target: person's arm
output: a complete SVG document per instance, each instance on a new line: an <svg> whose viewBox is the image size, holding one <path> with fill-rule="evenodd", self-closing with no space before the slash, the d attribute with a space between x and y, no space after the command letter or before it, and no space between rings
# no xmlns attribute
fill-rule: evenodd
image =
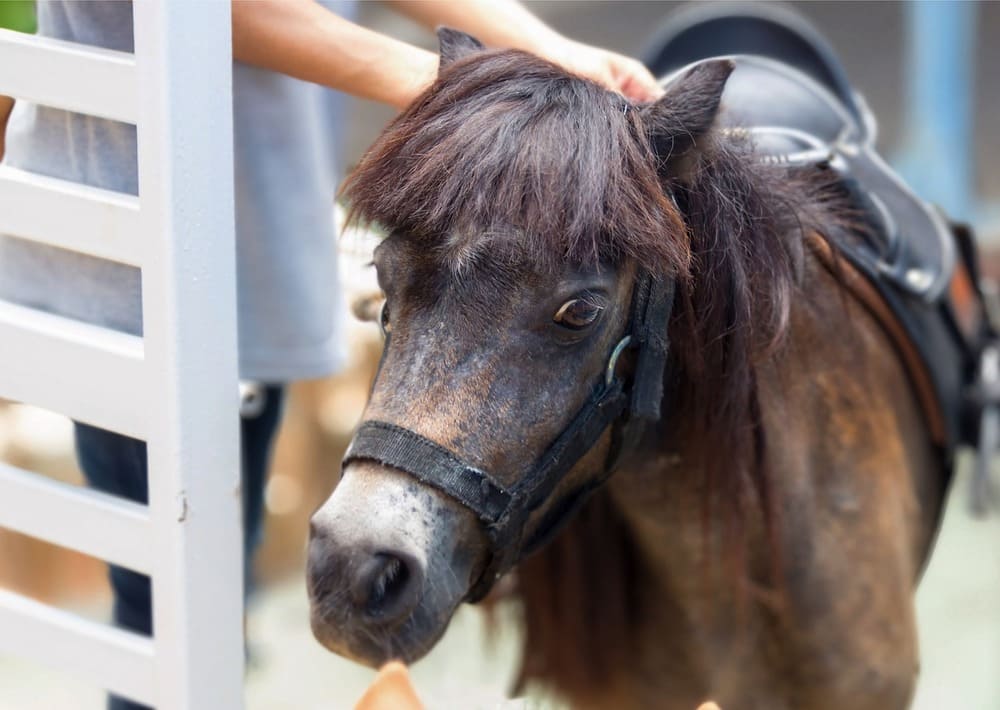
<svg viewBox="0 0 1000 710"><path fill-rule="evenodd" d="M488 45L520 49L550 60L572 71L620 92L635 101L649 101L659 97L663 92L654 78L639 61L601 48L583 44L569 39L549 27L516 0L386 0L399 12L432 29L441 25L449 26L472 35Z"/></svg>
<svg viewBox="0 0 1000 710"><path fill-rule="evenodd" d="M540 55L550 51L553 46L566 41L564 37L549 27L517 1L510 0L386 0L387 4L400 13L431 29L442 25L452 27L472 35L489 46L519 49Z"/></svg>
<svg viewBox="0 0 1000 710"><path fill-rule="evenodd" d="M434 80L438 65L437 55L361 27L336 15L311 0L235 0L232 4L232 32L234 57L240 61L347 92L357 96L402 108L406 106Z"/></svg>
<svg viewBox="0 0 1000 710"><path fill-rule="evenodd" d="M438 56L359 26L332 13L312 0L233 0L233 53L237 60L401 108L407 105L432 83L437 74ZM413 1L395 0L393 7L429 27L447 25L474 35L493 46L518 48L537 54L638 101L652 100L662 93L652 76L639 62L612 52L571 41L548 27L514 0Z"/></svg>
<svg viewBox="0 0 1000 710"><path fill-rule="evenodd" d="M3 159L5 152L5 136L7 123L14 106L14 98L0 95L0 160Z"/></svg>

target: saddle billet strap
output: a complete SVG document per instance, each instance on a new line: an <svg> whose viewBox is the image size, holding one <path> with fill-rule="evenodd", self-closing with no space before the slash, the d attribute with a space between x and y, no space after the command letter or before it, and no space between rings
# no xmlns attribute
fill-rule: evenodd
<svg viewBox="0 0 1000 710"><path fill-rule="evenodd" d="M997 501L992 476L993 463L1000 448L1000 316L996 290L985 288L974 234L968 225L950 222L950 226L955 237L960 259L945 306L945 313L951 320L958 340L967 344L974 374L968 377L973 381L968 386L968 405L960 440L975 447L976 452L969 494L970 509L974 515L981 517L995 507Z"/></svg>
<svg viewBox="0 0 1000 710"><path fill-rule="evenodd" d="M877 279L872 275L866 275L850 257L849 253L838 251L823 234L813 233L807 236L807 243L822 264L872 316L885 333L900 357L913 384L916 396L925 417L932 440L941 447L948 447L949 433L941 402L930 371L913 339L899 318L898 309L893 309L886 299L886 292L877 289Z"/></svg>

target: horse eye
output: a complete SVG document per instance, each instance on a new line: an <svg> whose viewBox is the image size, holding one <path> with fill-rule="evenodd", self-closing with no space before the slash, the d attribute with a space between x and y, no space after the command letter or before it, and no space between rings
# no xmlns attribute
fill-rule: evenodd
<svg viewBox="0 0 1000 710"><path fill-rule="evenodd" d="M592 324L603 311L603 307L583 298L578 298L568 301L560 307L552 319L557 323L565 327L576 330L582 329Z"/></svg>
<svg viewBox="0 0 1000 710"><path fill-rule="evenodd" d="M383 335L388 335L391 331L390 315L387 300L384 301L379 314L379 325Z"/></svg>

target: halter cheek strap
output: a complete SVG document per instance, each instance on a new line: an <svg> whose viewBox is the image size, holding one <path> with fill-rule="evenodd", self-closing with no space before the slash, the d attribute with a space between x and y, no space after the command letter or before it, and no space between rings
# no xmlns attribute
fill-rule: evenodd
<svg viewBox="0 0 1000 710"><path fill-rule="evenodd" d="M592 492L612 475L623 453L635 446L645 422L659 420L668 347L667 329L674 298L673 280L657 279L644 272L634 286L629 329L612 352L602 382L564 430L520 480L508 490L494 476L464 462L457 454L413 431L391 423L373 420L361 424L344 458L344 466L354 460L371 460L404 472L447 495L475 514L482 524L490 542L490 561L466 598L474 603L486 595L499 577L554 536ZM568 491L553 504L530 539L523 539L526 520L549 499L564 477L612 425L612 443L601 475ZM635 371L627 384L616 373L617 360L626 346L637 349Z"/></svg>

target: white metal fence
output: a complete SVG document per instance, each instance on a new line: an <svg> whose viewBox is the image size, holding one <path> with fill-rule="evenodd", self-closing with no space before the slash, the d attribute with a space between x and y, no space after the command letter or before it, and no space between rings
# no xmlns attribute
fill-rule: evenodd
<svg viewBox="0 0 1000 710"><path fill-rule="evenodd" d="M0 301L0 397L26 402L148 442L150 501L148 507L43 478L0 463L0 525L152 575L155 637L151 639L87 620L9 592L0 591L0 653L9 653L79 675L113 692L163 708L235 709L242 706L242 577L238 443L232 163L230 14L228 2L183 2L142 0L134 5L135 56L0 30L0 92L22 100L136 124L138 135L139 198L0 167L0 232L142 268L144 338L138 338Z"/></svg>

